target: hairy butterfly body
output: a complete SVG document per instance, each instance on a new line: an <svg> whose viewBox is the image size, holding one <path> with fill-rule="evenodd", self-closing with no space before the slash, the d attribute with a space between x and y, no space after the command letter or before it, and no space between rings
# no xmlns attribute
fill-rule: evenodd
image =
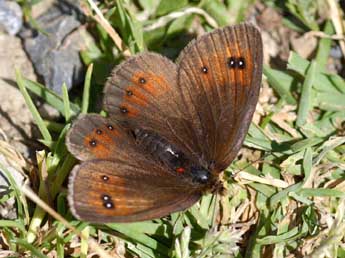
<svg viewBox="0 0 345 258"><path fill-rule="evenodd" d="M83 115L75 122L67 136L67 145L70 152L83 162L73 169L69 183L69 202L73 215L80 219L98 223L113 222L128 222L146 220L160 217L188 208L200 198L203 193L214 190L219 184L218 174L227 167L237 155L249 127L259 94L262 70L262 45L260 33L252 24L240 24L219 29L204 35L192 42L183 50L175 64L163 56L152 53L145 53L132 57L115 68L104 89L104 108L110 116L106 118L95 114Z"/></svg>

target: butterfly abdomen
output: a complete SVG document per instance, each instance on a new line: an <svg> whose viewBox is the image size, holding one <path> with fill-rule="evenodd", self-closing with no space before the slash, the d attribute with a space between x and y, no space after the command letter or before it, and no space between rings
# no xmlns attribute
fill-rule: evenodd
<svg viewBox="0 0 345 258"><path fill-rule="evenodd" d="M168 143L165 139L150 131L141 129L135 129L134 134L136 139L136 143L147 152L169 167L175 169L175 167L181 166L184 160L182 152L178 150L172 145Z"/></svg>

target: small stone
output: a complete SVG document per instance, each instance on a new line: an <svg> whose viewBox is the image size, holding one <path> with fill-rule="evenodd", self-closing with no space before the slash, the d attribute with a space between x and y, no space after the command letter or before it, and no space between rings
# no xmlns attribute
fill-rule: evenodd
<svg viewBox="0 0 345 258"><path fill-rule="evenodd" d="M6 219L13 220L17 218L17 212L15 203L15 199L16 198L12 197L7 200L3 202L0 203L0 219ZM5 168L7 173L9 173L14 180L15 182L18 187L22 186L24 182L24 178L23 174L13 167L9 165L9 163L6 158L6 157L1 154L0 155L0 161L1 167ZM0 197L2 197L11 193L11 188L10 179L9 181L8 176L4 171L0 170Z"/></svg>
<svg viewBox="0 0 345 258"><path fill-rule="evenodd" d="M17 2L13 1L4 1L0 0L0 28L6 31L8 34L13 35L17 34L22 27L23 23L23 14L21 8Z"/></svg>

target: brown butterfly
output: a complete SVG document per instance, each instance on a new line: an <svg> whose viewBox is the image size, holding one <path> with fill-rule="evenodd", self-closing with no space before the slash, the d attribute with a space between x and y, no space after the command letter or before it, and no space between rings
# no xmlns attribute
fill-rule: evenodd
<svg viewBox="0 0 345 258"><path fill-rule="evenodd" d="M107 82L104 91L104 108L109 114L108 118L95 114L81 115L67 135L67 145L70 152L82 162L74 168L70 177L68 199L73 215L79 219L97 223L142 221L161 217L190 207L207 191L214 191L219 185L219 174L228 167L238 153L249 127L257 102L260 88L262 72L262 43L259 31L252 25L246 23L214 30L193 41L183 50L175 64L163 56L149 52L134 56L115 68Z"/></svg>

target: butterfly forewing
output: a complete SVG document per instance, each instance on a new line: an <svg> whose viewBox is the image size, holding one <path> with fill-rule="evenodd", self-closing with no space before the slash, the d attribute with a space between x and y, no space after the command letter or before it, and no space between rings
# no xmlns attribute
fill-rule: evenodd
<svg viewBox="0 0 345 258"><path fill-rule="evenodd" d="M183 114L184 106L180 104L180 94L176 91L177 85L177 67L173 62L162 56L154 53L144 53L130 58L114 69L111 76L107 82L104 91L104 108L114 120L120 121L120 122L133 130L136 128L143 128L151 131L170 141L181 148L188 146L188 150L192 151L194 135L189 123Z"/></svg>
<svg viewBox="0 0 345 258"><path fill-rule="evenodd" d="M196 146L201 146L203 156L209 161L214 161L217 170L221 171L227 167L235 157L240 148L251 121L252 116L256 106L261 82L262 64L262 46L260 33L254 26L245 24L216 30L194 41L187 46L179 58L178 67L178 84L182 99L186 108L186 112L197 139Z"/></svg>
<svg viewBox="0 0 345 258"><path fill-rule="evenodd" d="M166 58L154 53L145 53L130 58L114 69L111 76L107 82L104 91L104 107L111 117L115 118L120 121L124 121L131 124L160 124L165 123L165 117L170 116L173 112L170 107L175 98L173 97L176 80L177 68L175 64Z"/></svg>

